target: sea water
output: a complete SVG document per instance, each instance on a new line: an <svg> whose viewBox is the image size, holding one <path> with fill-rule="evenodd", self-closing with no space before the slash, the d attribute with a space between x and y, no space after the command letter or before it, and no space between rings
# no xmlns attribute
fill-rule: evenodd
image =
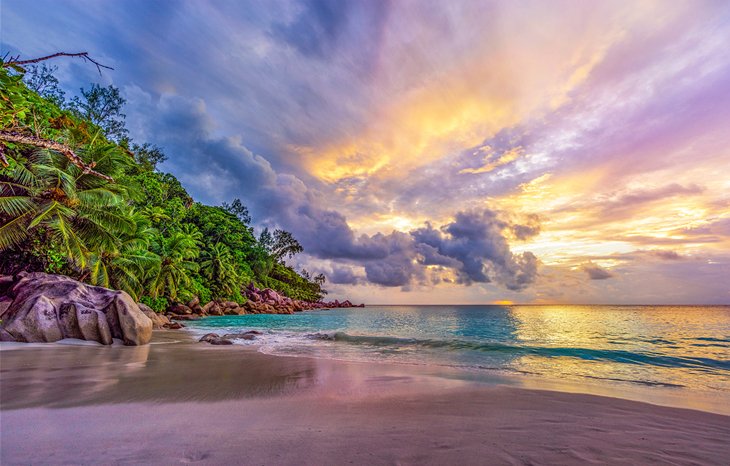
<svg viewBox="0 0 730 466"><path fill-rule="evenodd" d="M185 323L197 336L210 332L221 334L255 330L264 332L254 340L234 340L237 344L256 345L262 352L279 355L456 367L472 371L495 371L503 373L535 375L562 380L583 380L693 389L725 396L730 395L730 306L607 306L549 305L512 306L415 305L411 306L372 306L364 308L322 310L284 315L253 315L210 317Z"/></svg>

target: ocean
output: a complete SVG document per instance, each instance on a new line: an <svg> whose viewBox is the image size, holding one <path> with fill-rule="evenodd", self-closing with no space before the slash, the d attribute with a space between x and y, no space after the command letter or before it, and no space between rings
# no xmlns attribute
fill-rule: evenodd
<svg viewBox="0 0 730 466"><path fill-rule="evenodd" d="M413 305L409 306L371 306L363 308L312 311L290 315L253 315L210 317L186 323L189 330L199 336L209 332L223 334L256 329L264 333L252 341L236 340L236 344L255 345L266 354L452 367L460 368L472 373L484 371L506 375L542 376L551 380L582 381L689 389L726 396L730 395L730 306L688 306L494 305Z"/></svg>

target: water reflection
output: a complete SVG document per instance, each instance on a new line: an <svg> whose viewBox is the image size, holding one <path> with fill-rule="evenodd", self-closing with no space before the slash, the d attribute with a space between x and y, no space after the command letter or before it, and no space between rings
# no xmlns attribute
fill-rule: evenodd
<svg viewBox="0 0 730 466"><path fill-rule="evenodd" d="M700 307L592 306L512 306L511 311L516 323L516 341L527 348L536 348L532 355L529 351L510 365L515 370L563 378L574 377L664 386L724 390L730 390L730 379L727 375L730 368L730 315L727 308Z"/></svg>
<svg viewBox="0 0 730 466"><path fill-rule="evenodd" d="M656 306L489 306L374 306L363 309L345 309L334 311L319 311L290 316L249 315L218 317L190 323L190 327L201 332L260 328L265 334L255 343L262 345L264 351L273 354L302 355L339 360L393 362L434 366L453 366L532 374L558 379L607 381L648 385L730 391L730 307ZM328 333L329 338L311 339L313 333Z"/></svg>
<svg viewBox="0 0 730 466"><path fill-rule="evenodd" d="M242 357L240 352L211 347L193 347L189 344L149 345L138 347L96 347L49 345L42 348L27 348L2 352L2 364L0 370L0 405L4 409L38 406L60 407L73 405L135 401L157 401L218 400L257 396L274 396L314 386L317 366L311 360L285 358L275 365L261 355L254 353Z"/></svg>

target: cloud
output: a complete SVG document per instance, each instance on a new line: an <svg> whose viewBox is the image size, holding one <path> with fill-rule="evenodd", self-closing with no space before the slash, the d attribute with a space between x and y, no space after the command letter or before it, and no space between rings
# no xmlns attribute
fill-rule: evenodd
<svg viewBox="0 0 730 466"><path fill-rule="evenodd" d="M510 226L505 221L499 219L494 211L483 209L456 213L454 221L437 230L430 225L410 232L418 245L425 245L423 259L424 265L443 265L457 268L459 281L466 284L477 283L488 283L493 280L511 290L521 290L533 282L537 273L537 258L531 253L527 252L517 255L512 253L503 232Z"/></svg>
<svg viewBox="0 0 730 466"><path fill-rule="evenodd" d="M369 3L352 0L307 0L300 3L301 10L292 21L285 23L277 23L272 26L271 36L289 45L306 57L322 59L328 58L339 48L351 49L354 43L364 44L365 51L370 41L379 34L390 7L388 1Z"/></svg>
<svg viewBox="0 0 730 466"><path fill-rule="evenodd" d="M697 235L715 235L725 237L730 237L730 217L726 218L716 219L709 219L704 225L687 228L682 231L682 233L693 237Z"/></svg>
<svg viewBox="0 0 730 466"><path fill-rule="evenodd" d="M589 276L591 280L603 280L608 279L613 277L613 274L607 270L597 265L591 263L589 264L585 264L581 269Z"/></svg>
<svg viewBox="0 0 730 466"><path fill-rule="evenodd" d="M362 277L358 276L351 267L345 266L339 266L337 265L332 268L332 272L328 274L327 278L328 282L335 284L343 284L352 285L357 284L362 281Z"/></svg>
<svg viewBox="0 0 730 466"><path fill-rule="evenodd" d="M540 216L536 214L528 214L523 217L522 223L514 223L510 225L511 231L516 239L524 241L532 238L538 235L541 231L541 225Z"/></svg>
<svg viewBox="0 0 730 466"><path fill-rule="evenodd" d="M729 6L723 2L623 3L530 3L529 9L510 2L455 2L269 0L265 2L148 2L140 0L118 3L4 0L3 48L30 56L46 55L50 43L59 50L86 50L116 70L99 77L95 69L77 61L58 60L59 77L69 94L95 80L123 87L129 100L126 112L134 140L161 144L171 158L162 168L175 174L197 199L216 204L237 197L244 198L261 225L279 225L297 234L310 255L301 256L342 280L364 287L337 286L348 293L371 293L370 282L394 288L383 300L428 300L432 283L452 302L492 302L491 292L519 302L540 295L608 302L630 297L635 302L685 296L682 301L728 300L718 263L730 246L728 185L718 173L730 172L730 138L727 127L730 104ZM586 280L581 265L594 260L615 275L609 282ZM483 239L472 239L465 217L480 217ZM624 273L640 269L633 278L646 285L637 292ZM540 256L540 275L536 263L527 250ZM413 292L400 297L397 287ZM464 253L474 246L476 258Z"/></svg>
<svg viewBox="0 0 730 466"><path fill-rule="evenodd" d="M254 219L261 224L282 227L294 233L308 254L314 257L361 264L368 282L388 287L402 287L415 283L427 283L425 266L439 265L456 270L462 283L488 283L494 281L512 290L522 290L532 282L537 272L537 258L530 253L512 254L506 238L508 233L525 239L539 231L539 219L535 216L528 216L524 225L498 218L497 213L488 209L456 213L455 220L436 230L430 225L410 232L394 231L387 234L381 233L356 235L344 215L330 208L321 193L294 175L277 172L266 159L253 153L237 139L213 136L215 127L203 101L199 99L163 95L157 102L140 90L132 88L126 92L135 109L155 117L151 119L134 115L150 123L136 130L146 139L160 145L167 153L184 154L185 158L173 157L162 168L184 173L180 176L194 196L215 204L238 196L247 204ZM353 280L342 268L335 274L338 281Z"/></svg>
<svg viewBox="0 0 730 466"><path fill-rule="evenodd" d="M670 250L651 250L645 252L650 255L658 258L662 260L674 261L677 260L682 260L683 256L674 251Z"/></svg>

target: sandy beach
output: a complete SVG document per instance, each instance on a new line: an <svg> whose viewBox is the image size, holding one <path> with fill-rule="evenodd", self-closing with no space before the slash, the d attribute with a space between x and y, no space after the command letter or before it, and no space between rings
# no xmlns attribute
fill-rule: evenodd
<svg viewBox="0 0 730 466"><path fill-rule="evenodd" d="M466 381L419 366L353 363L326 360L270 356L243 347L215 347L190 341L184 332L158 332L150 346L105 348L66 345L32 346L2 350L0 388L1 463L5 465L22 464L504 464L727 464L729 460L730 417L708 412L667 407L609 397L522 388L504 384Z"/></svg>

